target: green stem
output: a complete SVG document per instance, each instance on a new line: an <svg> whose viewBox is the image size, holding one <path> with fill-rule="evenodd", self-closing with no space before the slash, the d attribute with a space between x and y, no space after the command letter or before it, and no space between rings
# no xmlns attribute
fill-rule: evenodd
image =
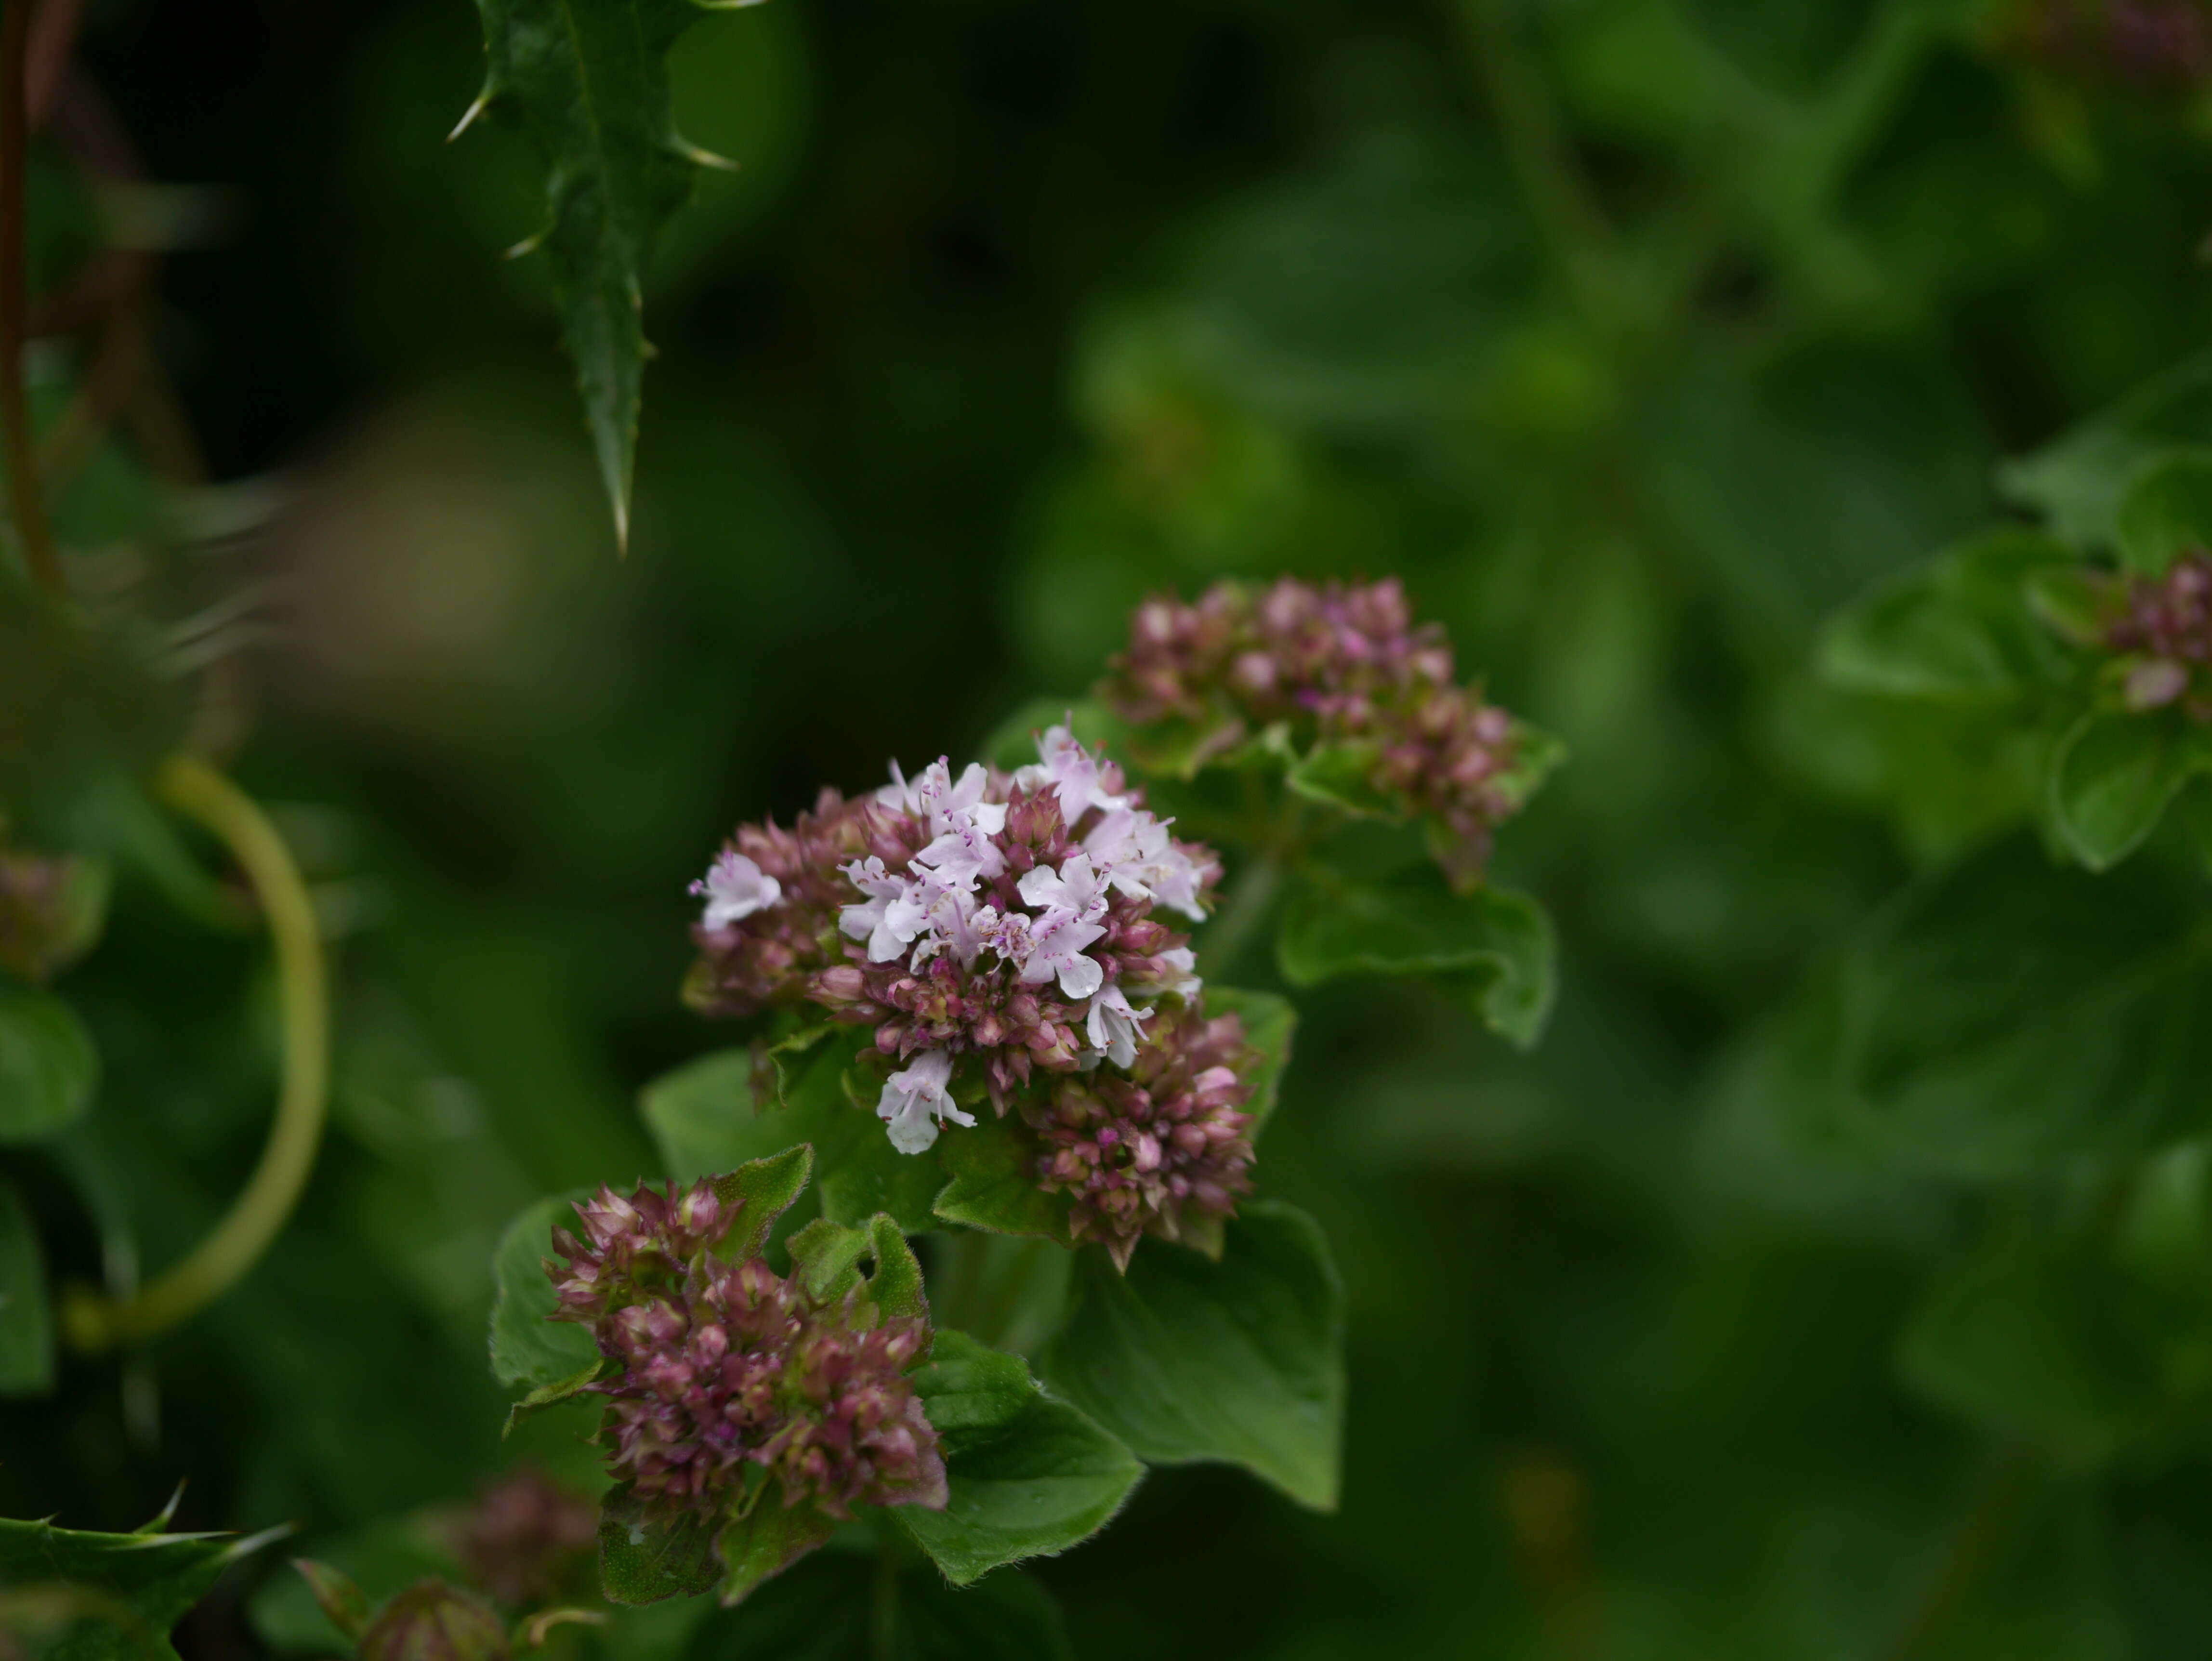
<svg viewBox="0 0 2212 1661"><path fill-rule="evenodd" d="M25 173L28 136L27 76L27 44L33 0L0 0L0 461L3 461L10 503L25 561L35 582L58 598L66 589L46 517L24 379L24 350L27 328Z"/></svg>
<svg viewBox="0 0 2212 1661"><path fill-rule="evenodd" d="M1531 61L1510 21L1501 14L1501 0L1457 0L1456 11L1474 70L1493 113L1509 165L1535 215L1555 261L1581 299L1595 311L1609 312L1615 303L1619 251L1611 227L1569 141L1565 126L1536 65Z"/></svg>
<svg viewBox="0 0 2212 1661"><path fill-rule="evenodd" d="M227 1215L191 1255L134 1296L119 1301L80 1287L64 1300L64 1326L72 1347L88 1353L143 1342L189 1318L243 1277L280 1232L297 1202L313 1165L325 1119L328 1078L328 1001L319 935L307 886L277 831L252 800L215 770L194 758L179 756L165 763L156 776L157 794L168 805L223 841L247 877L269 924L276 958L283 1035L283 1071L277 1111L261 1160Z"/></svg>

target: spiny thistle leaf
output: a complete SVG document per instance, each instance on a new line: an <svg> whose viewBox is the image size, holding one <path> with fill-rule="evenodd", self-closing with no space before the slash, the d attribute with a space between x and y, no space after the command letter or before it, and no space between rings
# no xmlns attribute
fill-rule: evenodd
<svg viewBox="0 0 2212 1661"><path fill-rule="evenodd" d="M516 120L530 132L549 164L549 220L543 229L514 252L544 250L599 464L612 505L618 540L626 548L643 364L650 353L641 319L641 277L657 230L688 199L699 167L731 165L682 139L673 126L665 55L678 36L703 12L735 9L756 0L479 0L489 69L483 88L456 130L456 137L481 114Z"/></svg>

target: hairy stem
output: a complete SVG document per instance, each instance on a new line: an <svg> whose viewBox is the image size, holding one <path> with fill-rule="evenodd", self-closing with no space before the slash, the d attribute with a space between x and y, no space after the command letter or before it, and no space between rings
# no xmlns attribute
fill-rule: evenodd
<svg viewBox="0 0 2212 1661"><path fill-rule="evenodd" d="M20 544L31 575L39 585L58 597L64 593L64 584L46 517L24 380L24 351L27 325L25 174L28 134L27 70L32 0L0 0L0 460L4 460L9 496Z"/></svg>
<svg viewBox="0 0 2212 1661"><path fill-rule="evenodd" d="M282 1079L276 1115L259 1164L227 1214L191 1254L134 1296L120 1301L78 1288L64 1302L64 1327L73 1347L90 1353L144 1341L189 1318L243 1277L270 1244L294 1209L314 1162L325 1119L328 1078L328 1013L325 974L319 935L305 883L277 831L250 798L205 764L181 755L165 763L155 781L162 800L223 841L248 879L269 925L276 958L283 1037Z"/></svg>

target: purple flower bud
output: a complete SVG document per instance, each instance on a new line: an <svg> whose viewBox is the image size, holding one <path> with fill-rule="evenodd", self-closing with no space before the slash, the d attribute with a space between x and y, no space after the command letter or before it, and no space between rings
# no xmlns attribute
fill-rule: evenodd
<svg viewBox="0 0 2212 1661"><path fill-rule="evenodd" d="M2205 666L2212 662L2212 556L2198 550L2184 555L2160 577L2117 572L2104 581L2103 604L2106 618L2102 645L2119 660L2123 697L2129 709L2141 713L2179 704L2195 720L2212 722L2212 703L2202 679Z"/></svg>
<svg viewBox="0 0 2212 1661"><path fill-rule="evenodd" d="M1070 1226L1076 1238L1099 1238L1123 1266L1144 1233L1179 1239L1200 1223L1232 1215L1237 1196L1250 1190L1249 1080L1259 1061L1235 1014L1207 1019L1189 1008L1163 1009L1157 1013L1125 1079L1108 1071L1060 1080L1021 1102L1022 1116L1043 1144L1034 1170L1040 1188L1071 1199Z"/></svg>
<svg viewBox="0 0 2212 1661"><path fill-rule="evenodd" d="M644 1499L720 1515L746 1495L745 1467L757 1467L776 1482L783 1505L809 1504L842 1518L855 1505L945 1504L945 1470L934 1433L906 1375L927 1355L931 1335L923 1320L901 1317L856 1329L876 1313L849 1297L834 1304L817 1299L757 1258L732 1264L711 1254L732 1220L705 1183L684 1194L600 1195L579 1208L592 1246L562 1231L555 1244L570 1265L548 1264L562 1293L561 1318L589 1320L601 1352L618 1366L589 1387L608 1402L603 1433L611 1472Z"/></svg>
<svg viewBox="0 0 2212 1661"><path fill-rule="evenodd" d="M1232 581L1218 584L1191 605L1157 599L1139 608L1127 650L1115 658L1102 693L1122 716L1139 727L1168 722L1198 732L1200 755L1231 748L1249 733L1285 722L1300 750L1347 741L1369 745L1375 757L1367 784L1405 814L1427 820L1448 840L1439 857L1456 883L1478 881L1496 825L1518 807L1486 783L1512 768L1520 740L1511 716L1453 684L1453 656L1439 630L1414 627L1402 590L1395 581L1362 586L1312 586L1286 578L1260 592Z"/></svg>

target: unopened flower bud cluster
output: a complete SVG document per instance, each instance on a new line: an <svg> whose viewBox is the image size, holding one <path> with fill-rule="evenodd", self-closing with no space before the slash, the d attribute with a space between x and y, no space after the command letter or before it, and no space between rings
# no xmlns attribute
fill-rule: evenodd
<svg viewBox="0 0 2212 1661"><path fill-rule="evenodd" d="M1110 763L1056 726L1039 739L1039 760L1009 775L972 764L957 776L942 757L911 781L894 765L891 783L851 802L829 793L788 831L771 824L742 827L694 890L707 904L694 933L703 955L691 983L694 1000L712 1012L744 1015L773 1005L815 1004L841 1020L874 1026L877 1049L902 1064L884 1082L877 1110L899 1151L916 1154L933 1146L943 1123L975 1124L956 1098L956 1075L970 1068L1000 1113L1031 1078L1132 1062L1160 995L1194 995L1200 986L1188 937L1154 914L1158 908L1195 922L1205 916L1218 867L1208 849L1176 840Z"/></svg>
<svg viewBox="0 0 2212 1661"><path fill-rule="evenodd" d="M609 1467L641 1497L716 1514L770 1500L762 1484L773 1477L785 1506L810 1503L841 1519L857 1504L944 1506L946 1478L937 1437L906 1375L926 1358L932 1335L923 1321L901 1316L866 1324L857 1293L836 1304L817 1299L757 1258L732 1263L713 1252L737 1219L704 1181L683 1193L641 1188L625 1197L607 1188L577 1208L581 1232L555 1232L556 1316L590 1325L600 1350L619 1370L588 1387L608 1399Z"/></svg>
<svg viewBox="0 0 2212 1661"><path fill-rule="evenodd" d="M1258 1058L1235 1013L1207 1019L1188 1007L1162 1013L1126 1074L1105 1069L1056 1080L1047 1092L1024 1098L1021 1111L1044 1146L1036 1165L1040 1188L1071 1197L1070 1227L1074 1239L1100 1239L1124 1268L1139 1238L1147 1232L1201 1245L1250 1189L1252 1116L1245 1110Z"/></svg>
<svg viewBox="0 0 2212 1661"><path fill-rule="evenodd" d="M2212 686L2207 684L2208 668L2212 668L2212 556L2195 551L2181 557L2160 577L2124 574L2111 580L2102 644L2125 662L2124 695L2130 709L2145 711L2178 705L2199 721L2212 721Z"/></svg>
<svg viewBox="0 0 2212 1661"><path fill-rule="evenodd" d="M1224 581L1190 604L1156 598L1138 608L1127 650L1117 657L1103 691L1120 715L1139 726L1170 721L1196 728L1200 756L1220 754L1281 722L1302 752L1315 744L1356 739L1374 746L1367 784L1405 814L1429 818L1443 835L1446 867L1457 880L1479 877L1496 827L1519 806L1510 781L1520 746L1512 717L1455 683L1453 653L1437 626L1414 626L1401 587L1395 579L1364 586L1311 585L1286 577L1261 590Z"/></svg>

